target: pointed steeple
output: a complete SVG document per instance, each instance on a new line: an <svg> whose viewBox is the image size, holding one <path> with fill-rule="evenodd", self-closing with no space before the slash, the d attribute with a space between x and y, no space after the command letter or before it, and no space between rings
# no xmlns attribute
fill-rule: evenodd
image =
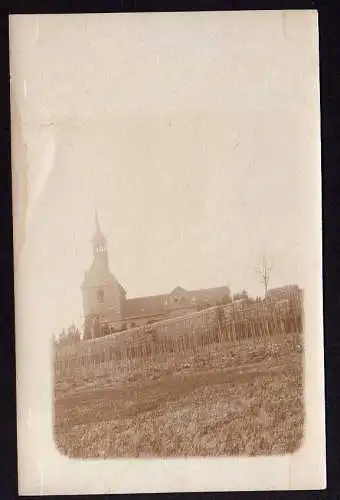
<svg viewBox="0 0 340 500"><path fill-rule="evenodd" d="M100 228L98 216L97 209L95 209L95 219L96 231L99 232L100 232Z"/></svg>
<svg viewBox="0 0 340 500"><path fill-rule="evenodd" d="M92 239L92 242L96 242L95 241L101 244L106 240L102 232L100 227L97 209L95 209L95 231L94 235Z"/></svg>
<svg viewBox="0 0 340 500"><path fill-rule="evenodd" d="M97 210L95 208L95 223L96 229L94 235L92 239L93 254L96 261L101 263L101 265L107 268L108 266L107 243L106 239L102 232L100 228Z"/></svg>

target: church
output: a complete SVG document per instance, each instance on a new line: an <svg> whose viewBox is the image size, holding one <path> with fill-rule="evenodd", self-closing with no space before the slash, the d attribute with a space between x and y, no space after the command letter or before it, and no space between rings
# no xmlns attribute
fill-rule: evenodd
<svg viewBox="0 0 340 500"><path fill-rule="evenodd" d="M178 286L169 293L150 296L127 299L125 290L110 271L109 264L107 240L101 230L97 213L95 213L95 232L92 240L93 260L91 266L85 273L84 280L81 287L84 315L84 340L96 338L125 329L144 325L163 320L167 318L184 315L197 310L231 300L229 287L225 286L188 291Z"/></svg>

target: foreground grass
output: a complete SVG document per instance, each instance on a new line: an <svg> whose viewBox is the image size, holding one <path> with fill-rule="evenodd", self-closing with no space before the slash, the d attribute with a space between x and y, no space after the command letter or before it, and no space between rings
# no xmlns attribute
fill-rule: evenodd
<svg viewBox="0 0 340 500"><path fill-rule="evenodd" d="M103 377L93 391L93 382L57 390L55 404L55 440L60 452L74 458L97 458L121 457L255 455L282 454L294 452L300 445L303 435L303 423L302 356L297 336L290 336L275 345L244 346L233 352L230 348L224 352L221 346L213 347L190 362L177 359L177 366L165 369L156 365L146 373L137 371L133 374L115 381Z"/></svg>

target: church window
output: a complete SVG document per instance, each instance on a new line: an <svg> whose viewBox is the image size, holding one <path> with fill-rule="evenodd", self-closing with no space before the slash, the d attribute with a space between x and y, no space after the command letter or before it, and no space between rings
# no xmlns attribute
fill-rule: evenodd
<svg viewBox="0 0 340 500"><path fill-rule="evenodd" d="M99 302L103 302L104 298L104 293L102 289L98 289L97 292L97 301Z"/></svg>

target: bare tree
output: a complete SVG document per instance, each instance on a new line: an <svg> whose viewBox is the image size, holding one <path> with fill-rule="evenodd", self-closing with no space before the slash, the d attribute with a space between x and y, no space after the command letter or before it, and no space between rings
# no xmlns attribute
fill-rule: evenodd
<svg viewBox="0 0 340 500"><path fill-rule="evenodd" d="M265 253L263 253L261 262L259 266L257 266L256 270L260 276L262 282L264 286L265 294L266 295L268 289L268 285L269 283L272 270L272 263L268 261L267 257L266 257Z"/></svg>

